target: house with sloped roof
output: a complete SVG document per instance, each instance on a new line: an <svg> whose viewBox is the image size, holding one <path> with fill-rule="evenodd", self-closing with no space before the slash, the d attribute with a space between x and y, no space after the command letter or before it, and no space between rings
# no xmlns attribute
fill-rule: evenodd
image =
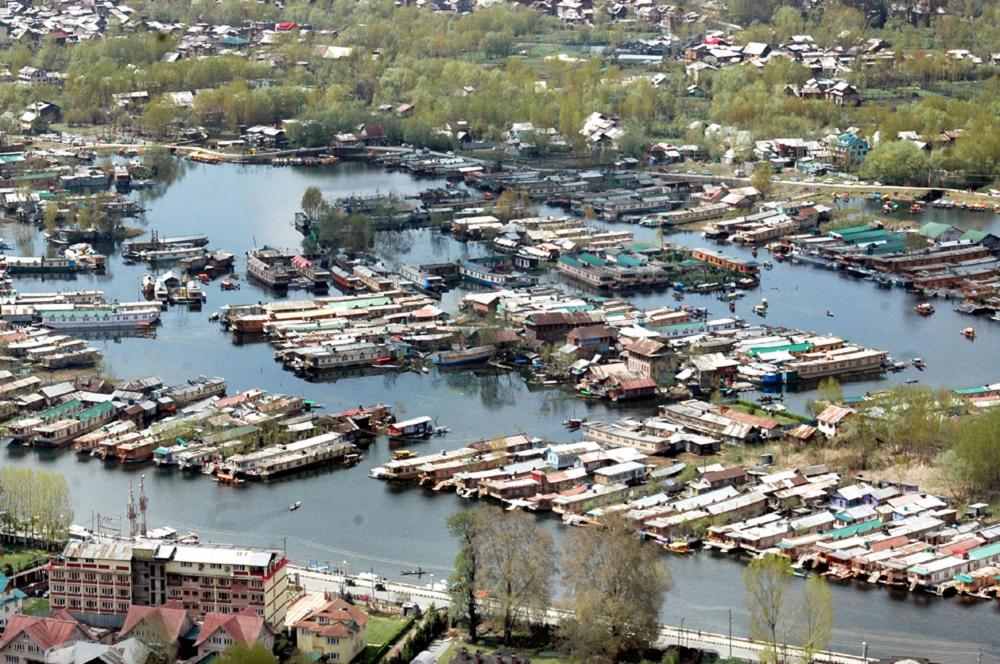
<svg viewBox="0 0 1000 664"><path fill-rule="evenodd" d="M225 614L216 612L206 613L194 644L199 661L213 654L217 655L234 643L240 643L250 646L259 642L270 652L274 647L274 632L251 606L240 612L235 614Z"/></svg>
<svg viewBox="0 0 1000 664"><path fill-rule="evenodd" d="M179 601L169 601L162 605L154 607L134 605L130 606L123 625L118 635L120 639L135 637L155 651L170 651L177 646L177 653L184 649L182 641L189 641L195 627L195 623Z"/></svg>
<svg viewBox="0 0 1000 664"><path fill-rule="evenodd" d="M148 647L136 638L130 638L115 644L91 643L81 641L47 652L45 656L45 664L149 664L153 661L159 661Z"/></svg>
<svg viewBox="0 0 1000 664"><path fill-rule="evenodd" d="M350 662L362 652L367 644L367 628L368 616L365 611L339 597L331 598L325 604L311 611L293 625L296 635L298 649L303 652L317 654L334 662Z"/></svg>
<svg viewBox="0 0 1000 664"><path fill-rule="evenodd" d="M847 418L856 412L852 409L830 404L817 417L817 423L819 431L827 437L834 437L839 433L843 424Z"/></svg>
<svg viewBox="0 0 1000 664"><path fill-rule="evenodd" d="M923 237L936 243L953 242L961 239L963 233L962 230L949 224L938 222L928 222L921 227L918 232Z"/></svg>
<svg viewBox="0 0 1000 664"><path fill-rule="evenodd" d="M66 610L53 612L49 617L29 616L16 613L9 622L0 639L0 660L7 664L31 664L43 661L45 654L54 648L82 641L89 642L96 641L96 637L89 627L80 622Z"/></svg>
<svg viewBox="0 0 1000 664"><path fill-rule="evenodd" d="M12 580L2 573L0 573L0 630L6 627L11 618L16 614L20 613L24 602L27 596L23 591L13 586Z"/></svg>

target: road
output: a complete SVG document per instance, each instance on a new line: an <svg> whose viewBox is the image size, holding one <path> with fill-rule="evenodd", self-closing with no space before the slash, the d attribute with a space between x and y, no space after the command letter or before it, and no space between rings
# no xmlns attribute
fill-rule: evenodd
<svg viewBox="0 0 1000 664"><path fill-rule="evenodd" d="M450 595L446 592L419 585L383 580L384 591L374 589L374 579L313 571L293 565L288 567L292 580L311 592L333 591L338 593L342 587L358 595L372 595L377 599L387 601L399 601L407 599L416 603L425 610L431 606L442 607L450 604ZM689 629L673 626L662 626L657 647L676 645L715 652L724 657L731 656L757 662L764 646L745 638ZM873 660L859 656L824 652L814 656L812 661L833 664L866 664ZM566 616L567 612L556 609L546 611L545 622L556 625ZM802 655L801 649L790 647L786 650L789 658L799 660ZM345 585L352 581L355 585Z"/></svg>

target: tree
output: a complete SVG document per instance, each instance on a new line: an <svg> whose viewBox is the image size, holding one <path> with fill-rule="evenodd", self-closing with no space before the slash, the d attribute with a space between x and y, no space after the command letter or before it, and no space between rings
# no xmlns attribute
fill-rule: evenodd
<svg viewBox="0 0 1000 664"><path fill-rule="evenodd" d="M751 177L751 185L760 192L762 198L767 198L773 187L773 183L774 169L771 163L766 161L762 161L755 164L752 170Z"/></svg>
<svg viewBox="0 0 1000 664"><path fill-rule="evenodd" d="M464 619L467 625L470 642L475 642L478 637L477 631L480 620L476 595L480 563L477 550L479 523L478 513L470 509L465 509L452 514L447 521L447 527L450 535L458 541L459 548L455 558L455 570L449 578L452 597L452 612L456 619Z"/></svg>
<svg viewBox="0 0 1000 664"><path fill-rule="evenodd" d="M170 125L178 116L180 110L178 106L173 103L167 98L162 97L148 105L143 113L143 124L146 130L156 136L161 136L165 134Z"/></svg>
<svg viewBox="0 0 1000 664"><path fill-rule="evenodd" d="M302 210L310 220L315 220L325 203L324 198L318 187L310 186L305 191L302 197L301 204Z"/></svg>
<svg viewBox="0 0 1000 664"><path fill-rule="evenodd" d="M483 586L489 597L486 607L501 629L503 644L509 645L515 627L528 621L533 613L545 611L549 607L555 566L555 551L551 536L537 527L535 520L524 512L506 513L497 508L488 508L481 513L476 547L478 559L481 563Z"/></svg>
<svg viewBox="0 0 1000 664"><path fill-rule="evenodd" d="M615 515L604 520L601 528L579 529L567 539L564 548L564 573L568 594L568 607L574 616L562 626L574 650L575 661L618 661L621 656L630 653L640 653L655 641L659 630L658 615L670 585L670 573L661 555L655 548L644 545L634 528L623 517Z"/></svg>
<svg viewBox="0 0 1000 664"><path fill-rule="evenodd" d="M953 478L961 481L969 491L992 496L1000 495L1000 439L995 432L1000 431L1000 410L990 409L983 414L966 418L960 423L954 435L954 447L948 466Z"/></svg>
<svg viewBox="0 0 1000 664"><path fill-rule="evenodd" d="M834 377L830 377L821 381L818 386L815 400L807 400L807 408L813 416L818 415L826 406L834 404L839 404L843 402L843 392L838 381Z"/></svg>
<svg viewBox="0 0 1000 664"><path fill-rule="evenodd" d="M753 640L765 643L767 648L761 654L761 662L779 662L779 647L787 645L792 625L793 609L790 599L790 591L794 576L789 558L773 554L768 554L750 562L743 575L745 590L745 604L750 614L750 633Z"/></svg>
<svg viewBox="0 0 1000 664"><path fill-rule="evenodd" d="M9 534L25 536L30 539L41 538L48 542L57 542L65 539L67 530L73 519L69 488L64 476L54 472L14 467L0 468L0 510Z"/></svg>
<svg viewBox="0 0 1000 664"><path fill-rule="evenodd" d="M219 664L278 664L278 658L259 642L252 645L248 645L241 642L235 642L225 648L215 661Z"/></svg>
<svg viewBox="0 0 1000 664"><path fill-rule="evenodd" d="M828 583L824 577L817 575L813 575L806 581L803 599L799 608L798 614L802 622L800 642L806 655L806 661L811 660L812 655L827 647L832 633L833 621L833 603L832 594Z"/></svg>
<svg viewBox="0 0 1000 664"><path fill-rule="evenodd" d="M494 205L493 212L499 220L505 223L513 219L523 217L531 213L531 202L527 194L511 189L506 189L497 198Z"/></svg>
<svg viewBox="0 0 1000 664"><path fill-rule="evenodd" d="M926 183L929 175L930 162L926 153L911 141L892 141L882 143L869 152L859 170L860 177L869 180L880 181L886 184L895 185Z"/></svg>

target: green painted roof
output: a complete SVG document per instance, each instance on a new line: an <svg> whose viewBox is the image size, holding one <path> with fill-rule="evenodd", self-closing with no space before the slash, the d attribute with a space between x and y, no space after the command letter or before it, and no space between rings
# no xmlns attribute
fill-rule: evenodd
<svg viewBox="0 0 1000 664"><path fill-rule="evenodd" d="M40 412L37 417L43 420L49 421L57 419L61 419L64 417L80 411L83 407L82 401L74 399Z"/></svg>
<svg viewBox="0 0 1000 664"><path fill-rule="evenodd" d="M330 302L323 304L323 309L341 310L365 308L377 306L382 306L391 304L391 299L387 297L370 297L372 298L356 299Z"/></svg>
<svg viewBox="0 0 1000 664"><path fill-rule="evenodd" d="M881 521L875 519L858 523L832 530L828 533L832 539L844 539L862 534L879 528L883 525Z"/></svg>
<svg viewBox="0 0 1000 664"><path fill-rule="evenodd" d="M955 394L966 396L982 394L987 392L988 388L985 386L979 386L981 387L964 388L960 388L953 390Z"/></svg>
<svg viewBox="0 0 1000 664"><path fill-rule="evenodd" d="M73 417L80 421L84 421L99 417L109 412L114 410L114 405L109 401L105 402L99 403L78 413Z"/></svg>
<svg viewBox="0 0 1000 664"><path fill-rule="evenodd" d="M987 231L976 229L970 229L965 231L961 237L961 240L977 244L983 241L989 234Z"/></svg>
<svg viewBox="0 0 1000 664"><path fill-rule="evenodd" d="M587 253L582 253L577 256L579 261L595 266L599 267L603 267L607 266L607 262L597 257Z"/></svg>
<svg viewBox="0 0 1000 664"><path fill-rule="evenodd" d="M575 267L582 267L582 265L579 261L574 258L570 256L560 256L559 262Z"/></svg>
<svg viewBox="0 0 1000 664"><path fill-rule="evenodd" d="M866 224L832 231L828 234L832 236L838 236L846 239L845 236L866 232L873 230L871 226Z"/></svg>
<svg viewBox="0 0 1000 664"><path fill-rule="evenodd" d="M937 238L952 228L952 226L948 224L939 222L928 222L921 227L918 232L922 236L933 239Z"/></svg>
<svg viewBox="0 0 1000 664"><path fill-rule="evenodd" d="M786 351L790 353L803 352L807 352L812 349L812 345L808 343L799 343L795 344L789 344L773 346L756 347L748 350L747 354L753 358L763 353L781 352Z"/></svg>
<svg viewBox="0 0 1000 664"><path fill-rule="evenodd" d="M624 254L620 254L617 258L617 262L619 266L626 267L640 267L644 265L644 262L632 256Z"/></svg>
<svg viewBox="0 0 1000 664"><path fill-rule="evenodd" d="M995 543L980 547L969 551L967 555L969 560L980 560L994 556L1000 555L1000 542Z"/></svg>

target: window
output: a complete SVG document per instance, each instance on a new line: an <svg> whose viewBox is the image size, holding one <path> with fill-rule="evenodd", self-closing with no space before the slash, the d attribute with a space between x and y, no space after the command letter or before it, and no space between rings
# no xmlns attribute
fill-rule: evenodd
<svg viewBox="0 0 1000 664"><path fill-rule="evenodd" d="M339 638L337 637L327 637L327 643L330 645L338 645L339 643Z"/></svg>

